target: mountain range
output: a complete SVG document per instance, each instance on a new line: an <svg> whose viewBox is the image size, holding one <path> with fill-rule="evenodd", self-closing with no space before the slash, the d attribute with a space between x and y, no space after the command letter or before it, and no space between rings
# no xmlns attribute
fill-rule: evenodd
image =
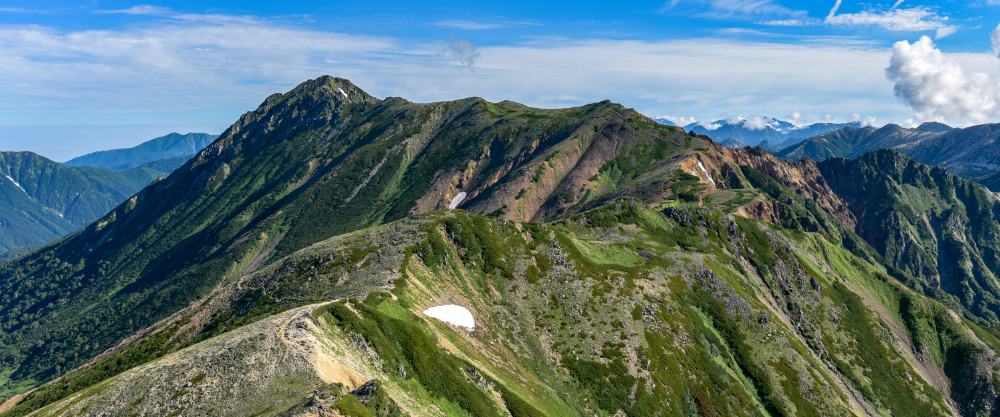
<svg viewBox="0 0 1000 417"><path fill-rule="evenodd" d="M78 230L104 215L157 178L168 175L218 136L195 133L184 135L174 133L139 144L133 148L95 152L59 164L31 152L0 152L0 170L6 178L0 180L0 262L17 257Z"/></svg>
<svg viewBox="0 0 1000 417"><path fill-rule="evenodd" d="M728 148L704 135L661 124L611 101L554 111L477 98L422 104L395 97L376 99L345 79L323 76L269 97L169 176L154 182L76 234L0 266L0 399L0 415L352 415L562 416L566 415L987 416L1000 406L1000 285L999 199L982 185L886 148L847 158L789 161L757 148ZM470 314L473 325L431 314L435 306Z"/></svg>
<svg viewBox="0 0 1000 417"><path fill-rule="evenodd" d="M999 124L987 124L955 129L940 123L929 122L908 130L892 123L877 129L869 126L861 128L846 128L814 137L774 153L781 157L793 160L808 158L814 160L822 160L832 157L844 157L853 158L875 149L894 149L922 163L942 167L965 178L975 180L995 191L1000 190L1000 148L996 143L1000 128Z"/></svg>
<svg viewBox="0 0 1000 417"><path fill-rule="evenodd" d="M865 125L861 122L838 123L816 123L800 127L791 123L767 117L754 116L749 118L724 119L709 123L692 123L683 127L688 131L707 136L716 141L720 142L733 138L750 146L757 146L765 141L770 145L779 149L790 146L806 138L841 129L845 127L861 127ZM659 123L669 125L676 125L665 119L653 119Z"/></svg>
<svg viewBox="0 0 1000 417"><path fill-rule="evenodd" d="M119 172L103 168L83 167L67 167L30 152L0 152L0 261L21 255L33 248L42 246L82 228L108 212L161 175L153 170L142 168Z"/></svg>
<svg viewBox="0 0 1000 417"><path fill-rule="evenodd" d="M98 151L74 158L63 163L69 166L81 166L102 167L120 171L124 171L141 167L150 168L168 174L192 157L199 151L215 140L219 136L202 133L190 133L183 135L176 133L172 133L142 143L132 148Z"/></svg>

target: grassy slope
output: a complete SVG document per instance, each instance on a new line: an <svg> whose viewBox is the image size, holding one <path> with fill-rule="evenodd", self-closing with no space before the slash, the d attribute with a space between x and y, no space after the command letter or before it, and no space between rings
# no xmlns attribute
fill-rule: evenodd
<svg viewBox="0 0 1000 417"><path fill-rule="evenodd" d="M975 369L997 369L994 353L1000 342L972 323L956 321L942 305L913 293L868 263L816 234L799 232L696 208L672 208L656 212L632 199L560 222L546 224L518 223L455 212L436 213L346 235L313 246L217 292L149 333L149 340L175 336L175 347L191 346L160 360L208 369L202 362L228 363L223 349L196 362L169 359L195 348L203 352L219 338L248 334L279 312L320 301L339 300L314 312L324 323L335 362L351 365L365 379L383 380L398 403L419 415L434 415L434 406L452 415L502 415L504 408L516 415L611 415L620 409L627 415L843 415L885 413L896 415L949 415L949 405L935 386L946 373L958 396L989 390L995 376ZM114 396L118 412L144 394L142 386L104 385L100 364L68 375L62 382L43 389L7 415L20 415L63 386L98 387L103 391L47 408L79 411ZM447 303L464 305L475 313L477 330L459 331L419 313L428 307ZM232 371L247 379L271 366L267 361L226 371L215 364L210 387L197 388L201 399L187 398L187 408L206 407ZM141 406L150 411L177 409L182 400L163 395ZM182 375L154 371L151 379L180 385L198 371L185 368ZM147 343L140 341L101 362L107 364L126 359ZM292 391L305 398L323 383L315 380ZM346 335L361 334L375 360ZM983 402L962 401L965 414L982 410ZM252 412L276 416L282 409L261 405ZM134 378L135 370L119 378Z"/></svg>

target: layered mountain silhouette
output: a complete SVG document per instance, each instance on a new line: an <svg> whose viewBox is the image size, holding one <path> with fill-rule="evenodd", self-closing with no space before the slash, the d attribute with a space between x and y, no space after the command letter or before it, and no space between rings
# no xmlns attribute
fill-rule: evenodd
<svg viewBox="0 0 1000 417"><path fill-rule="evenodd" d="M13 399L0 406L2 416L39 415L517 415L982 415L998 408L999 322L997 198L983 186L887 149L845 159L788 161L756 148L728 148L699 133L661 124L611 101L551 111L478 98L423 104L373 97L343 78L321 77L269 97L172 174L152 184L76 234L0 267L0 396ZM446 305L468 309L476 324L471 329L428 317L428 308Z"/></svg>
<svg viewBox="0 0 1000 417"><path fill-rule="evenodd" d="M888 124L880 128L868 126L858 128L849 127L816 136L778 151L776 155L793 160L805 158L816 160L822 160L831 157L842 157L853 158L870 151L878 149L890 149L895 148L905 152L904 145L917 143L924 139L934 138L952 130L951 128L939 123L925 123L914 129L907 129L895 124Z"/></svg>
<svg viewBox="0 0 1000 417"><path fill-rule="evenodd" d="M98 151L74 158L63 163L69 166L81 166L102 167L120 171L125 171L140 167L152 169L163 173L168 174L181 165L214 140L219 136L202 133L190 133L183 135L176 133L172 133L145 142L132 148Z"/></svg>
<svg viewBox="0 0 1000 417"><path fill-rule="evenodd" d="M847 127L863 127L863 122L835 123L816 123L800 127L788 122L766 117L756 116L749 118L722 119L711 123L693 123L683 127L688 131L707 136L720 143L732 138L750 146L757 146L766 141L769 145L779 148L788 147L807 138ZM675 124L665 119L653 119L659 123L671 125Z"/></svg>

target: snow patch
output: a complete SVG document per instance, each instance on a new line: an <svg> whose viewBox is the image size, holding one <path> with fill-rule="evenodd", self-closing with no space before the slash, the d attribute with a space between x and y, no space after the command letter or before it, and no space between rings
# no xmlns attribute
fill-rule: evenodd
<svg viewBox="0 0 1000 417"><path fill-rule="evenodd" d="M467 194L466 192L459 192L451 201L451 202L448 207L449 209L453 209L457 208L460 203L466 198Z"/></svg>
<svg viewBox="0 0 1000 417"><path fill-rule="evenodd" d="M338 87L338 91L343 94L345 98L348 98L347 92L346 94L340 87Z"/></svg>
<svg viewBox="0 0 1000 417"><path fill-rule="evenodd" d="M23 192L27 195L28 194L23 188L20 184L11 177L10 176L5 174L4 176L12 182Z"/></svg>
<svg viewBox="0 0 1000 417"><path fill-rule="evenodd" d="M706 177L711 183L714 187L716 184L705 168L701 161L698 161L698 165L701 170L701 171L705 173Z"/></svg>
<svg viewBox="0 0 1000 417"><path fill-rule="evenodd" d="M464 327L470 330L474 330L475 326L474 318L471 312L464 307L453 305L444 305L430 308L423 312L427 316L455 326Z"/></svg>

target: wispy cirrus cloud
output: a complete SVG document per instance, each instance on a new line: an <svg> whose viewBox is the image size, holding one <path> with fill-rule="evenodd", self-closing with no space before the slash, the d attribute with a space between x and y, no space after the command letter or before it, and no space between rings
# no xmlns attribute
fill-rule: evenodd
<svg viewBox="0 0 1000 417"><path fill-rule="evenodd" d="M94 13L105 14L129 14L136 15L159 16L166 16L175 14L170 8L148 5L137 5L127 9L109 10L98 10Z"/></svg>
<svg viewBox="0 0 1000 417"><path fill-rule="evenodd" d="M941 16L929 8L918 6L913 8L903 9L892 9L887 11L867 10L856 13L833 14L834 10L824 23L837 26L876 26L893 31L919 31L934 30L948 26L948 18Z"/></svg>
<svg viewBox="0 0 1000 417"><path fill-rule="evenodd" d="M897 8L902 4L904 0L899 0L890 8L886 10L869 9L854 13L838 13L843 0L837 0L825 18L821 19L808 17L779 20L760 21L756 24L771 26L783 26L787 27L827 25L831 26L850 27L873 26L892 31L936 31L936 39L940 39L955 33L961 27L950 25L948 17L942 16L932 9L921 6L904 9Z"/></svg>
<svg viewBox="0 0 1000 417"><path fill-rule="evenodd" d="M506 21L487 23L463 20L447 20L443 21L434 22L433 25L442 27L446 27L467 30L485 30L524 26L541 26L541 23L529 21Z"/></svg>
<svg viewBox="0 0 1000 417"><path fill-rule="evenodd" d="M481 30L494 29L508 27L509 25L497 23L483 23L460 20L449 20L445 21L434 22L434 26L447 27L468 30Z"/></svg>
<svg viewBox="0 0 1000 417"><path fill-rule="evenodd" d="M773 0L670 0L661 8L659 12L667 12L675 10L680 6L686 6L690 8L701 9L695 11L695 17L701 17L718 19L737 18L754 18L764 16L805 18L807 15L807 11L791 9L780 4Z"/></svg>

